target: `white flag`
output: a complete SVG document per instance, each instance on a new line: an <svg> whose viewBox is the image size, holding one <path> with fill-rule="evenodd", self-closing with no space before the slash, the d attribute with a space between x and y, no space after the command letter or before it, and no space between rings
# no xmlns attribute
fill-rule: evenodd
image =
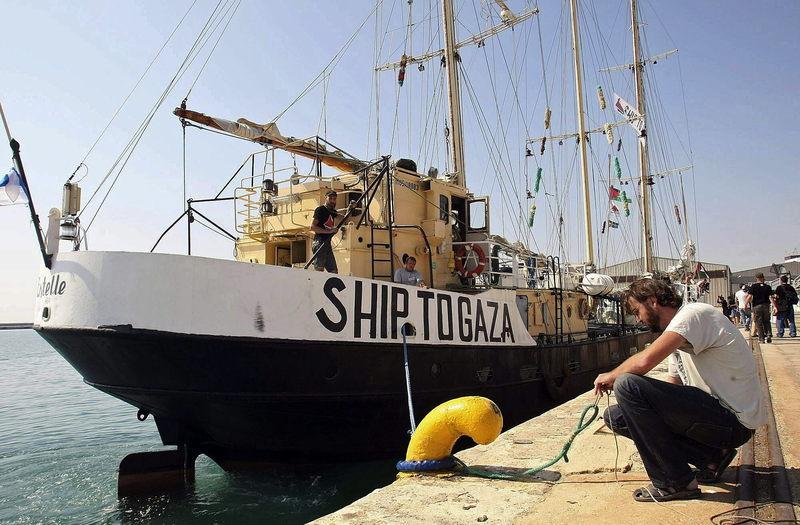
<svg viewBox="0 0 800 525"><path fill-rule="evenodd" d="M28 201L26 193L22 186L20 178L16 169L12 167L8 174L5 175L0 181L0 205L26 204Z"/></svg>
<svg viewBox="0 0 800 525"><path fill-rule="evenodd" d="M636 109L614 92L614 106L617 112L624 116L632 127L637 130L637 131L641 137L645 137L645 132L644 128L645 124L644 119L640 113Z"/></svg>

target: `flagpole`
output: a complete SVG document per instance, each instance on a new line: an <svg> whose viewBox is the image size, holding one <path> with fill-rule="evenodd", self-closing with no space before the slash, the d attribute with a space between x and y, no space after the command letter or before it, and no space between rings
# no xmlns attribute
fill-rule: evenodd
<svg viewBox="0 0 800 525"><path fill-rule="evenodd" d="M47 253L41 228L38 215L36 214L33 200L27 180L20 154L20 144L11 136L3 108L0 102L0 113L13 155L14 160L22 183L22 187L28 199L28 205L32 220L34 224L38 242L45 266L50 270L53 256Z"/></svg>

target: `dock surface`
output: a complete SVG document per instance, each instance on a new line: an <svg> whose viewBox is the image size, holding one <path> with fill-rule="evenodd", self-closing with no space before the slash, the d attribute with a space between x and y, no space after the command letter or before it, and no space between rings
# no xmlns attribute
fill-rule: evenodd
<svg viewBox="0 0 800 525"><path fill-rule="evenodd" d="M612 433L599 418L574 440L567 463L562 461L532 477L518 481L492 480L458 475L406 477L375 491L346 507L313 522L320 525L346 523L371 524L417 523L422 524L503 523L526 524L550 523L637 524L680 524L719 523L740 513L735 506L748 498L739 487L740 453L717 485L701 485L703 499L660 503L640 503L633 500L632 491L650 483L632 441ZM595 402L595 394L588 392L572 400L504 432L493 444L466 449L456 456L468 465L502 472L519 473L556 457L576 424L583 408ZM785 467L794 503L800 494L800 402L796 393L800 391L800 338L785 338L761 345ZM763 487L776 462L760 453L756 442L756 469L749 465L741 467L756 472L756 502L769 502L772 493ZM664 377L666 365L662 364L647 375ZM615 398L604 396L600 402L600 414ZM769 518L769 511L761 511L755 517ZM736 519L732 522L753 523Z"/></svg>

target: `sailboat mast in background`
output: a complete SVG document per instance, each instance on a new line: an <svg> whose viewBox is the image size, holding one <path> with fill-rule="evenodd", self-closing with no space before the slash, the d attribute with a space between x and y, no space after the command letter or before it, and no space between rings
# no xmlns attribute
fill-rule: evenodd
<svg viewBox="0 0 800 525"><path fill-rule="evenodd" d="M649 173L646 133L647 127L647 115L645 109L645 96L643 80L644 61L640 57L638 11L637 0L631 0L631 12L633 43L633 69L635 78L637 110L642 117L644 124L638 147L638 155L640 175L642 223L642 255L644 272L649 273L654 272L651 217L650 208L650 197L651 179Z"/></svg>
<svg viewBox="0 0 800 525"><path fill-rule="evenodd" d="M463 129L462 125L460 93L458 75L458 54L455 39L455 25L452 0L442 0L442 6L443 24L445 40L445 65L447 76L450 137L450 148L451 174L453 182L460 187L465 187L466 183L464 168Z"/></svg>
<svg viewBox="0 0 800 525"><path fill-rule="evenodd" d="M574 72L576 87L576 113L578 121L578 138L580 154L584 211L585 225L586 258L585 263L589 272L594 265L593 237L589 190L590 186L586 145L588 135L585 128L585 116L582 81L582 66L580 56L580 39L578 23L577 0L570 0Z"/></svg>

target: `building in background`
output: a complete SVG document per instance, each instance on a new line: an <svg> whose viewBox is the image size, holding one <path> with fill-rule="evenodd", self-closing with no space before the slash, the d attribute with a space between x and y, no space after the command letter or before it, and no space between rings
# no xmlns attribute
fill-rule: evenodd
<svg viewBox="0 0 800 525"><path fill-rule="evenodd" d="M699 276L708 278L710 285L709 292L700 297L700 301L716 306L717 297L721 295L727 298L731 291L731 272L728 265L704 262L699 262L700 268ZM617 288L625 288L630 283L642 277L642 260L638 258L633 260L616 264L598 270L599 273L608 275L613 278ZM653 262L656 270L666 273L670 267L681 263L678 259L659 257L653 257Z"/></svg>
<svg viewBox="0 0 800 525"><path fill-rule="evenodd" d="M780 276L785 275L789 276L790 281L796 288L800 282L800 254L793 254L785 256L784 261L750 269L737 271L732 273L730 284L733 291L738 290L742 284L749 284L755 282L755 275L758 273L763 273L765 277L765 281L775 287Z"/></svg>

